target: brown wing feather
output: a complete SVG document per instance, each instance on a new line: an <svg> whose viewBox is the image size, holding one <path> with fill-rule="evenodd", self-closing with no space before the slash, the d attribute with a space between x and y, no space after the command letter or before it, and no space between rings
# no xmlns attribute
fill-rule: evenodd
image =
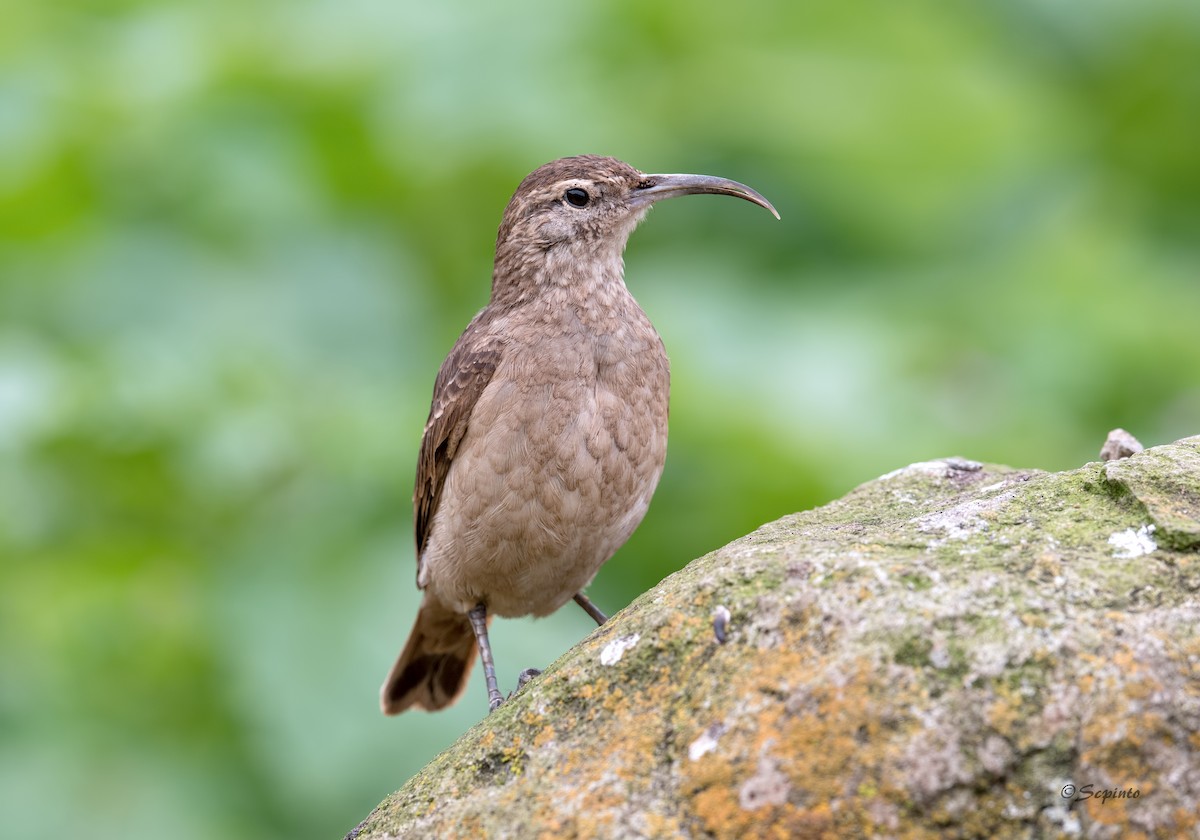
<svg viewBox="0 0 1200 840"><path fill-rule="evenodd" d="M425 427L419 454L413 501L419 580L422 558L448 470L465 432L476 403L494 374L503 352L502 340L485 332L486 310L471 322L445 360L436 378L430 414Z"/></svg>

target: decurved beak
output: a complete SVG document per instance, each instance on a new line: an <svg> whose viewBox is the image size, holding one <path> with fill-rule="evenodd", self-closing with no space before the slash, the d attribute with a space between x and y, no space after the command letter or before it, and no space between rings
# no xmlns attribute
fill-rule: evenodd
<svg viewBox="0 0 1200 840"><path fill-rule="evenodd" d="M735 181L714 176L687 174L654 174L645 176L643 182L631 193L630 202L637 207L647 207L660 200L686 195L701 194L711 194L726 195L741 198L763 207L779 219L780 215L769 201L754 189Z"/></svg>

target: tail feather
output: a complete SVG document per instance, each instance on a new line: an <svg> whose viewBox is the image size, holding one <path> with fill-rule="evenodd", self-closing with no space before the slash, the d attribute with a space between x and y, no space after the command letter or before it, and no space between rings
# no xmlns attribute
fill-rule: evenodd
<svg viewBox="0 0 1200 840"><path fill-rule="evenodd" d="M381 689L381 708L385 715L396 715L413 706L430 711L438 710L453 704L465 688L476 657L477 645L474 633L466 616L449 610L426 599L423 603L404 649L390 671Z"/></svg>

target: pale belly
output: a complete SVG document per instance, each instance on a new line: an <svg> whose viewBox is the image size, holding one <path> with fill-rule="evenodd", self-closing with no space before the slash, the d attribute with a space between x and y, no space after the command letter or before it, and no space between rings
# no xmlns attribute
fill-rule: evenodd
<svg viewBox="0 0 1200 840"><path fill-rule="evenodd" d="M631 387L612 388L603 382L548 377L542 384L522 390L503 380L485 391L449 470L424 554L420 584L445 605L463 612L483 602L491 613L503 616L545 615L555 611L590 582L600 568L630 536L644 516L664 465L667 433L667 388L664 358L662 375L641 376Z"/></svg>

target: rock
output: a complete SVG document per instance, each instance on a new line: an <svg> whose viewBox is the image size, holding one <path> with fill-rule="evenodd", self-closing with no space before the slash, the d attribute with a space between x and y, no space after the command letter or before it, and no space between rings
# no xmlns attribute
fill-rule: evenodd
<svg viewBox="0 0 1200 840"><path fill-rule="evenodd" d="M389 797L352 833L356 838L499 837L903 837L1198 836L1200 822L1200 436L1057 475L951 459L912 465L872 481L820 509L788 516L689 564L609 621ZM713 622L719 605L725 640L719 644Z"/></svg>
<svg viewBox="0 0 1200 840"><path fill-rule="evenodd" d="M1144 447L1133 435L1121 428L1110 431L1100 451L1100 460L1105 461L1117 460L1128 457L1139 452L1143 451Z"/></svg>

